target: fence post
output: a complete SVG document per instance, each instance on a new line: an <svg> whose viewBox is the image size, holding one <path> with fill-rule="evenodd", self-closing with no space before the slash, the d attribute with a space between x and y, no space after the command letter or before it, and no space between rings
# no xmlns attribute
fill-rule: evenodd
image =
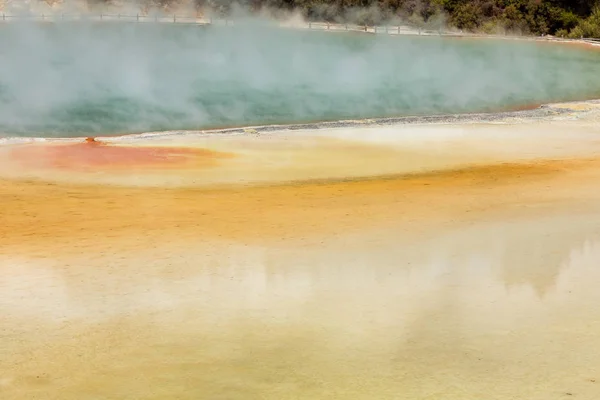
<svg viewBox="0 0 600 400"><path fill-rule="evenodd" d="M176 16L174 13L173 18L173 22L176 23Z"/></svg>
<svg viewBox="0 0 600 400"><path fill-rule="evenodd" d="M328 21L327 26L327 30L331 29L330 28L330 25Z"/></svg>
<svg viewBox="0 0 600 400"><path fill-rule="evenodd" d="M139 21L139 12L136 16L136 19L138 23Z"/></svg>
<svg viewBox="0 0 600 400"><path fill-rule="evenodd" d="M309 21L309 29L312 29L312 22Z"/></svg>
<svg viewBox="0 0 600 400"><path fill-rule="evenodd" d="M400 26L397 27L398 35L400 35Z"/></svg>
<svg viewBox="0 0 600 400"><path fill-rule="evenodd" d="M101 12L100 16L100 20L103 20L103 15Z"/></svg>

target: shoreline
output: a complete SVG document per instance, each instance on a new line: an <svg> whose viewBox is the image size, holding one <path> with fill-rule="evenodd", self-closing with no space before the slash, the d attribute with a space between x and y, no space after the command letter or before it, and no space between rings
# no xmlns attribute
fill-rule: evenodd
<svg viewBox="0 0 600 400"><path fill-rule="evenodd" d="M413 117L281 126L271 126L205 131L174 131L112 137L96 137L96 141L85 141L80 138L60 139L17 139L0 146L0 178L15 180L30 179L55 182L94 183L105 185L221 187L245 185L268 185L286 182L327 182L418 174L506 163L525 164L542 160L565 159L585 159L596 156L597 144L589 139L596 130L595 123L600 117L600 100L565 103L555 103L532 110L501 113L426 117Z"/></svg>
<svg viewBox="0 0 600 400"><path fill-rule="evenodd" d="M273 133L292 131L333 129L338 128L358 128L396 126L485 123L502 123L542 121L561 116L582 114L587 111L577 106L596 105L600 104L600 99L589 99L547 103L538 105L519 107L515 110L477 113L470 113L422 115L357 119L349 119L330 121L283 124L237 126L227 128L153 131L147 132L118 134L112 135L92 135L73 137L0 136L0 145L36 142L79 142L83 139L90 138L106 141L131 141L149 139L160 139L173 136L191 136L234 135Z"/></svg>
<svg viewBox="0 0 600 400"><path fill-rule="evenodd" d="M303 21L267 19L268 23L273 23L282 28L295 29L305 29L317 31L324 31L333 33L348 32L375 34L385 34L391 36L409 35L414 36L437 36L453 38L490 39L515 40L531 40L561 43L572 43L587 44L593 47L600 46L600 38L591 38L571 39L552 36L535 36L504 34L490 34L465 32L451 28L443 28L438 30L415 27L407 24L377 25L360 25L348 23L334 23L319 21ZM186 14L170 13L161 12L150 15L146 13L111 10L107 12L69 13L60 12L54 9L39 13L7 14L1 11L0 23L7 23L23 21L52 23L61 22L75 22L79 21L90 22L164 24L177 24L207 26L234 26L237 22L233 19L226 19Z"/></svg>

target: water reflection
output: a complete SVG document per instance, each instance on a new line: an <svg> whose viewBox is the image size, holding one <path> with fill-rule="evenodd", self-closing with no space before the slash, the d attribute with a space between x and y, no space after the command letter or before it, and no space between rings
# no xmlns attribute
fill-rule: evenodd
<svg viewBox="0 0 600 400"><path fill-rule="evenodd" d="M12 366L14 372L4 389L10 396L32 389L31 374L49 373L46 386L61 399L77 398L83 393L152 399L158 387L173 398L245 398L475 398L546 398L574 390L583 395L593 392L591 379L600 378L600 350L594 343L600 331L600 295L596 283L600 278L600 224L593 218L528 222L481 225L417 240L400 239L390 231L339 237L316 246L260 248L227 244L209 246L163 245L140 254L98 255L95 259L35 260L5 256L0 260L0 313L3 317L5 343L0 367ZM22 348L37 348L36 357L23 359ZM83 359L69 356L72 352L85 355ZM143 373L146 381L133 379Z"/></svg>

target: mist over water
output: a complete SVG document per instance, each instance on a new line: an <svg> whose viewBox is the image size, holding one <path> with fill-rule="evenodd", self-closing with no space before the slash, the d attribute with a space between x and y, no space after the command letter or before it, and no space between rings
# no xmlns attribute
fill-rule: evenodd
<svg viewBox="0 0 600 400"><path fill-rule="evenodd" d="M0 25L0 136L37 136L56 137L216 127L421 114L488 111L504 107L600 95L600 53L564 46L551 46L522 41L463 40L442 38L331 33L276 28L256 21L247 21L232 27L206 27L194 25L78 22L49 23L13 22Z"/></svg>

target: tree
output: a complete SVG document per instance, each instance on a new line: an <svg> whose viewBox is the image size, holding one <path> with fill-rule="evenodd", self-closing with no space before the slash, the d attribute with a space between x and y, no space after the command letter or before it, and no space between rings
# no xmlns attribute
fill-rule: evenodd
<svg viewBox="0 0 600 400"><path fill-rule="evenodd" d="M451 22L455 27L469 31L475 31L479 27L483 20L483 13L481 8L478 3L472 2L468 2L457 6L454 11L451 17Z"/></svg>

